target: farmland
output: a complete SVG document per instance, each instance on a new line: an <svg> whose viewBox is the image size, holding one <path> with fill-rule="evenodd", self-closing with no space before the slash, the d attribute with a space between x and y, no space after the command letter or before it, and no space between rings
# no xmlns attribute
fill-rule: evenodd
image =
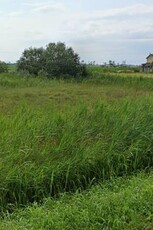
<svg viewBox="0 0 153 230"><path fill-rule="evenodd" d="M0 194L0 229L95 229L153 229L153 210L152 206L153 192L153 176L152 172L153 160L153 75L138 73L113 73L103 72L97 67L91 67L91 77L81 81L71 80L50 80L44 77L31 77L21 76L14 71L0 75Z"/></svg>

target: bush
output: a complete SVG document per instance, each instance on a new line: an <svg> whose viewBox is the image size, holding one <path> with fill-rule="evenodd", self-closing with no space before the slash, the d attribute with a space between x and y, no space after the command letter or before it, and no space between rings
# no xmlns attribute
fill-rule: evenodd
<svg viewBox="0 0 153 230"><path fill-rule="evenodd" d="M40 76L41 73L45 74L45 76L52 78L60 78L64 76L69 76L74 78L87 77L88 73L86 67L83 63L80 62L80 58L78 54L74 52L74 51L71 47L67 47L64 43L59 42L57 43L49 43L46 47L46 49L40 48L31 48L24 50L24 51L20 59L17 63L17 70L20 71L28 71L30 75L31 74L33 75Z"/></svg>
<svg viewBox="0 0 153 230"><path fill-rule="evenodd" d="M8 67L6 63L1 61L0 62L0 73L3 73L8 72Z"/></svg>
<svg viewBox="0 0 153 230"><path fill-rule="evenodd" d="M17 71L24 72L28 73L32 75L38 75L39 72L43 69L44 63L44 49L42 48L34 48L30 47L29 49L25 49L20 59L17 63Z"/></svg>

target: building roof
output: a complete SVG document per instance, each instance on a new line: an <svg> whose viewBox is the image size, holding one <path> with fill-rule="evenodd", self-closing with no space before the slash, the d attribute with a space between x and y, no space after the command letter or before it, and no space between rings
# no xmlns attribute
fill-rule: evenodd
<svg viewBox="0 0 153 230"><path fill-rule="evenodd" d="M146 58L147 59L151 56L153 56L153 54L150 53Z"/></svg>
<svg viewBox="0 0 153 230"><path fill-rule="evenodd" d="M153 63L146 63L142 64L142 66L147 67L153 67Z"/></svg>

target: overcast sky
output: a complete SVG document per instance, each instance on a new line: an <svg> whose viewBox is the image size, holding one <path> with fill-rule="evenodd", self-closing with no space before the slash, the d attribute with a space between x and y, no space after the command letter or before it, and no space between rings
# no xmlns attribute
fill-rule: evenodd
<svg viewBox="0 0 153 230"><path fill-rule="evenodd" d="M0 15L0 60L9 61L14 62L20 58L21 54L25 48L46 46L50 42L56 42L58 41L65 42L67 46L72 46L75 51L79 54L81 58L87 62L90 61L95 61L100 64L113 60L120 63L125 60L129 64L140 64L145 62L145 59L148 54L153 52L153 0L142 0L138 1L134 0L53 0L1 0Z"/></svg>

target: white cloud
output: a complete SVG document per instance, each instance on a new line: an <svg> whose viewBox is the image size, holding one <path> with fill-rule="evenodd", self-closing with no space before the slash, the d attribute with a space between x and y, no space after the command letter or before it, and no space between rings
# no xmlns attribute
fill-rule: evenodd
<svg viewBox="0 0 153 230"><path fill-rule="evenodd" d="M111 51L117 54L125 52L125 48L121 45L133 41L151 40L153 32L153 4L148 5L146 4L135 4L130 6L104 10L91 11L72 11L61 2L49 1L45 2L29 3L22 3L22 8L18 11L0 14L1 39L0 50L4 58L12 60L18 59L24 48L28 48L30 46L41 46L53 41L64 41L69 44L74 46L81 55L87 58L87 55L92 57L97 54L100 60L100 53L108 51L107 53L111 55Z"/></svg>
<svg viewBox="0 0 153 230"><path fill-rule="evenodd" d="M105 10L97 11L92 13L92 17L96 18L100 17L101 18L113 17L118 16L124 16L124 17L128 16L132 16L148 14L153 13L153 5L147 6L149 5L143 4L135 4L135 5L119 8Z"/></svg>
<svg viewBox="0 0 153 230"><path fill-rule="evenodd" d="M136 5L120 8L97 11L90 13L82 13L74 15L71 17L70 21L67 21L67 26L66 35L74 37L81 37L86 39L90 37L95 38L106 36L109 38L113 36L117 37L119 36L123 38L127 38L132 37L132 35L140 32L144 37L147 33L152 32L152 25L153 15L152 17L153 9L153 5L148 6L143 4L136 4ZM146 17L143 17L145 13Z"/></svg>
<svg viewBox="0 0 153 230"><path fill-rule="evenodd" d="M64 11L65 9L63 5L59 3L54 3L56 4L46 4L48 5L45 4L44 6L36 7L35 10L37 12L47 13L50 12L55 12Z"/></svg>
<svg viewBox="0 0 153 230"><path fill-rule="evenodd" d="M46 2L42 1L44 2L32 3L22 3L22 5L27 7L31 9L33 13L34 12L44 13L51 12L55 12L55 11L57 12L65 10L65 8L63 4L59 2L55 1Z"/></svg>

